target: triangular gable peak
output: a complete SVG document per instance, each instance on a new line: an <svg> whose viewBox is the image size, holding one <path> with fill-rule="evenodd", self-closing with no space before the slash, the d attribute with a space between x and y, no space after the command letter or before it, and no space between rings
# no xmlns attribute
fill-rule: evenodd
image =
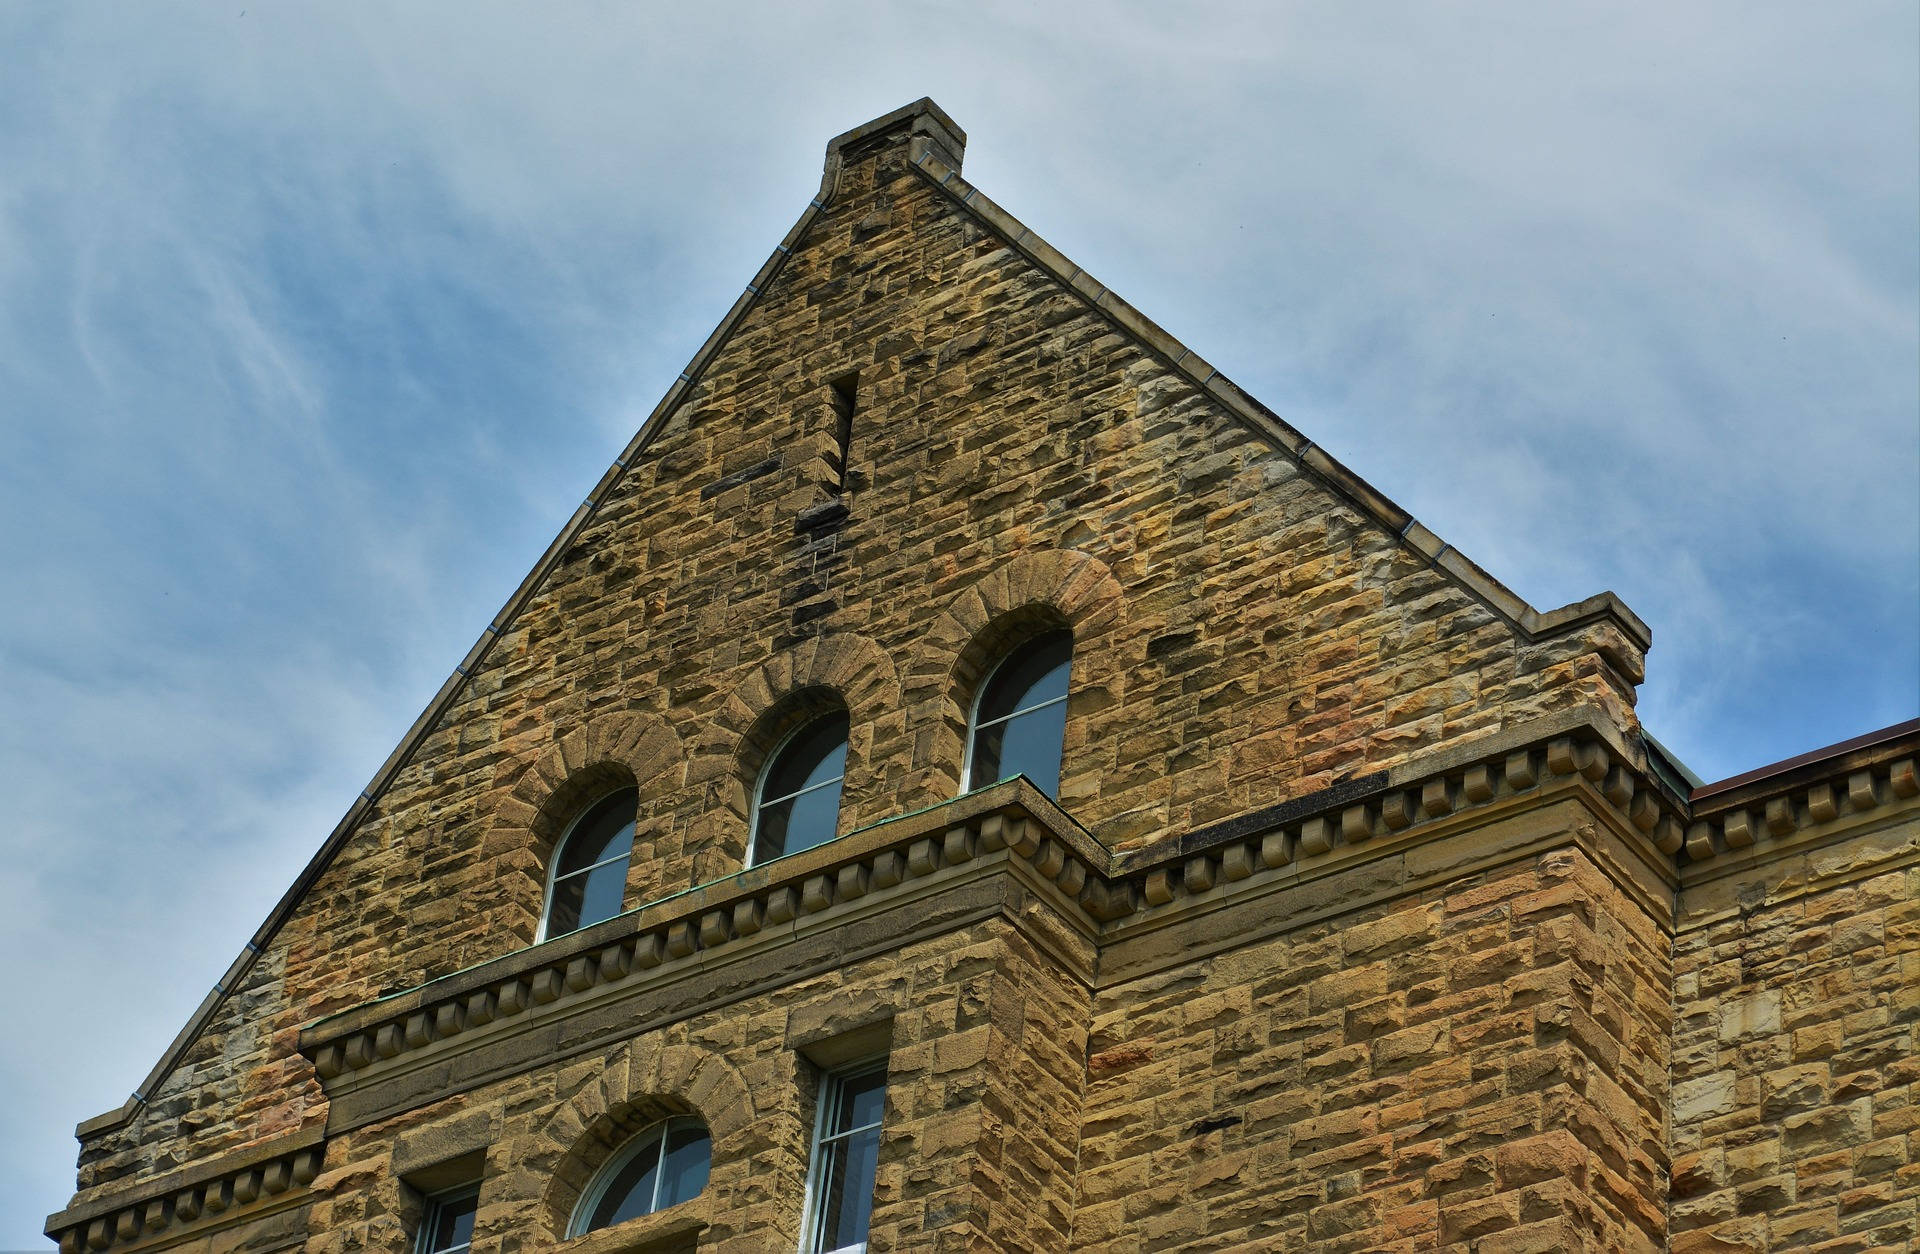
<svg viewBox="0 0 1920 1254"><path fill-rule="evenodd" d="M630 441L444 684L137 1091L122 1108L79 1125L83 1141L124 1125L161 1086L231 992L245 984L281 929L364 820L489 663L495 648L550 585L569 554L699 390L709 371L845 191L843 175L877 147L907 143L906 163L932 193L1012 250L1270 447L1290 458L1302 474L1356 510L1400 546L1469 594L1525 645L1566 640L1565 651L1598 655L1614 671L1618 717L1630 723L1632 688L1641 678L1641 657L1650 640L1645 625L1609 592L1545 614L1533 609L1276 416L1246 395L1204 360L1159 328L960 177L965 135L932 101L923 99L838 137L829 146L820 190Z"/></svg>

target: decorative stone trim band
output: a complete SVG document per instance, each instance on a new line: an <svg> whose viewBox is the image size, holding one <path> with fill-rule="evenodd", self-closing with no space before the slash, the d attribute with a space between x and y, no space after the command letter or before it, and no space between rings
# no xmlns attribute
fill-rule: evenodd
<svg viewBox="0 0 1920 1254"><path fill-rule="evenodd" d="M1014 780L712 883L563 938L310 1025L299 1046L325 1083L477 1028L647 973L686 963L773 929L790 928L857 899L907 892L916 880L1002 853L1059 894L1093 936L1236 881L1285 872L1348 848L1395 845L1528 795L1573 786L1643 842L1649 862L1675 866L1750 846L1763 832L1777 836L1920 795L1912 744L1900 741L1874 766L1849 760L1844 778L1701 818L1588 710L1574 710L1429 755L1403 766L1243 819L1118 855L1103 847L1025 780Z"/></svg>
<svg viewBox="0 0 1920 1254"><path fill-rule="evenodd" d="M1219 885L1328 856L1338 849L1418 833L1420 829L1561 782L1585 780L1595 795L1651 846L1669 857L1682 848L1683 819L1676 804L1596 733L1584 731L1510 748L1494 744L1491 756L1410 781L1388 776L1372 791L1348 795L1327 808L1250 833L1233 833L1217 844L1158 859L1162 863L1133 876L1128 885L1148 912L1174 905L1184 898L1206 894Z"/></svg>
<svg viewBox="0 0 1920 1254"><path fill-rule="evenodd" d="M1920 760L1910 744L1894 746L1906 755L1876 762L1854 763L1838 762L1828 778L1794 785L1771 796L1746 792L1726 804L1700 806L1686 830L1684 844L1688 861L1699 863L1727 854L1738 854L1806 832L1812 832L1847 816L1866 816L1899 802L1920 796Z"/></svg>
<svg viewBox="0 0 1920 1254"><path fill-rule="evenodd" d="M322 1130L316 1128L139 1186L133 1195L108 1196L48 1217L45 1231L64 1254L140 1246L163 1237L170 1243L182 1236L180 1229L215 1226L232 1212L256 1208L273 1201L292 1202L320 1173L325 1150Z"/></svg>
<svg viewBox="0 0 1920 1254"><path fill-rule="evenodd" d="M321 1021L302 1032L301 1047L324 1083L470 1030L646 973L680 964L773 928L785 927L860 898L889 893L945 870L1002 852L1024 863L1095 922L1122 917L1134 909L1129 886L1107 880L1108 853L1025 781L1014 779L921 815L910 816L729 878L434 984ZM902 831L901 839L886 840L891 828Z"/></svg>
<svg viewBox="0 0 1920 1254"><path fill-rule="evenodd" d="M326 1083L486 1025L699 958L772 929L795 927L846 902L910 890L914 882L980 858L1002 854L1057 891L1093 935L1138 913L1238 880L1420 826L1539 787L1553 777L1583 777L1628 826L1669 855L1681 848L1683 826L1676 800L1656 790L1581 713L1481 742L1481 756L1439 755L1426 775L1372 777L1367 792L1344 786L1286 808L1296 817L1284 822L1194 834L1207 842L1176 841L1118 856L1101 845L1026 781L1017 779L726 878L557 940L315 1023L302 1032L300 1047Z"/></svg>

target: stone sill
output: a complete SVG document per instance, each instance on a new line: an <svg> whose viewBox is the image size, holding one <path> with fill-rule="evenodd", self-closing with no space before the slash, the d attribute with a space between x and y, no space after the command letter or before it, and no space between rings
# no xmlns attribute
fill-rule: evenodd
<svg viewBox="0 0 1920 1254"><path fill-rule="evenodd" d="M554 1247L556 1254L675 1254L680 1250L693 1250L699 1237L710 1225L703 1197L666 1210L635 1218L612 1227L571 1238Z"/></svg>

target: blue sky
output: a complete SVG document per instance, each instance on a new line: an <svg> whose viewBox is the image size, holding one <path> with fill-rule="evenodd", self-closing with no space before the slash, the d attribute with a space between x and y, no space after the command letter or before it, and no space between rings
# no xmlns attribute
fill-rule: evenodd
<svg viewBox="0 0 1920 1254"><path fill-rule="evenodd" d="M1717 778L1915 715L1920 702L1920 11L1911 4L1023 6L852 5L268 6L9 5L0 13L0 606L1 951L11 957L16 1028L0 1046L0 1248L28 1247L71 1190L72 1124L121 1102L812 195L827 138L923 93L970 131L969 178L1541 609L1611 588L1654 627L1643 719L1702 776Z"/></svg>

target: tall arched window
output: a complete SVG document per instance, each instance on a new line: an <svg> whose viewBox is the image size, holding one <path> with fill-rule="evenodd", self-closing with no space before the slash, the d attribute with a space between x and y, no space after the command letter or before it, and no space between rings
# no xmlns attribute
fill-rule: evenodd
<svg viewBox="0 0 1920 1254"><path fill-rule="evenodd" d="M607 1164L584 1193L568 1227L569 1238L605 1228L691 1200L705 1188L709 1173L711 1148L708 1130L699 1119L683 1117L660 1122L631 1141Z"/></svg>
<svg viewBox="0 0 1920 1254"><path fill-rule="evenodd" d="M1060 629L1030 640L1006 656L981 686L973 714L968 753L967 788L980 788L1017 775L1024 775L1049 796L1058 795L1072 652L1072 634Z"/></svg>
<svg viewBox="0 0 1920 1254"><path fill-rule="evenodd" d="M776 750L761 777L755 796L754 830L750 866L825 843L836 837L850 723L844 711L817 718L787 738Z"/></svg>
<svg viewBox="0 0 1920 1254"><path fill-rule="evenodd" d="M637 809L637 789L629 787L615 791L586 809L569 827L555 849L539 939L550 939L621 914Z"/></svg>

